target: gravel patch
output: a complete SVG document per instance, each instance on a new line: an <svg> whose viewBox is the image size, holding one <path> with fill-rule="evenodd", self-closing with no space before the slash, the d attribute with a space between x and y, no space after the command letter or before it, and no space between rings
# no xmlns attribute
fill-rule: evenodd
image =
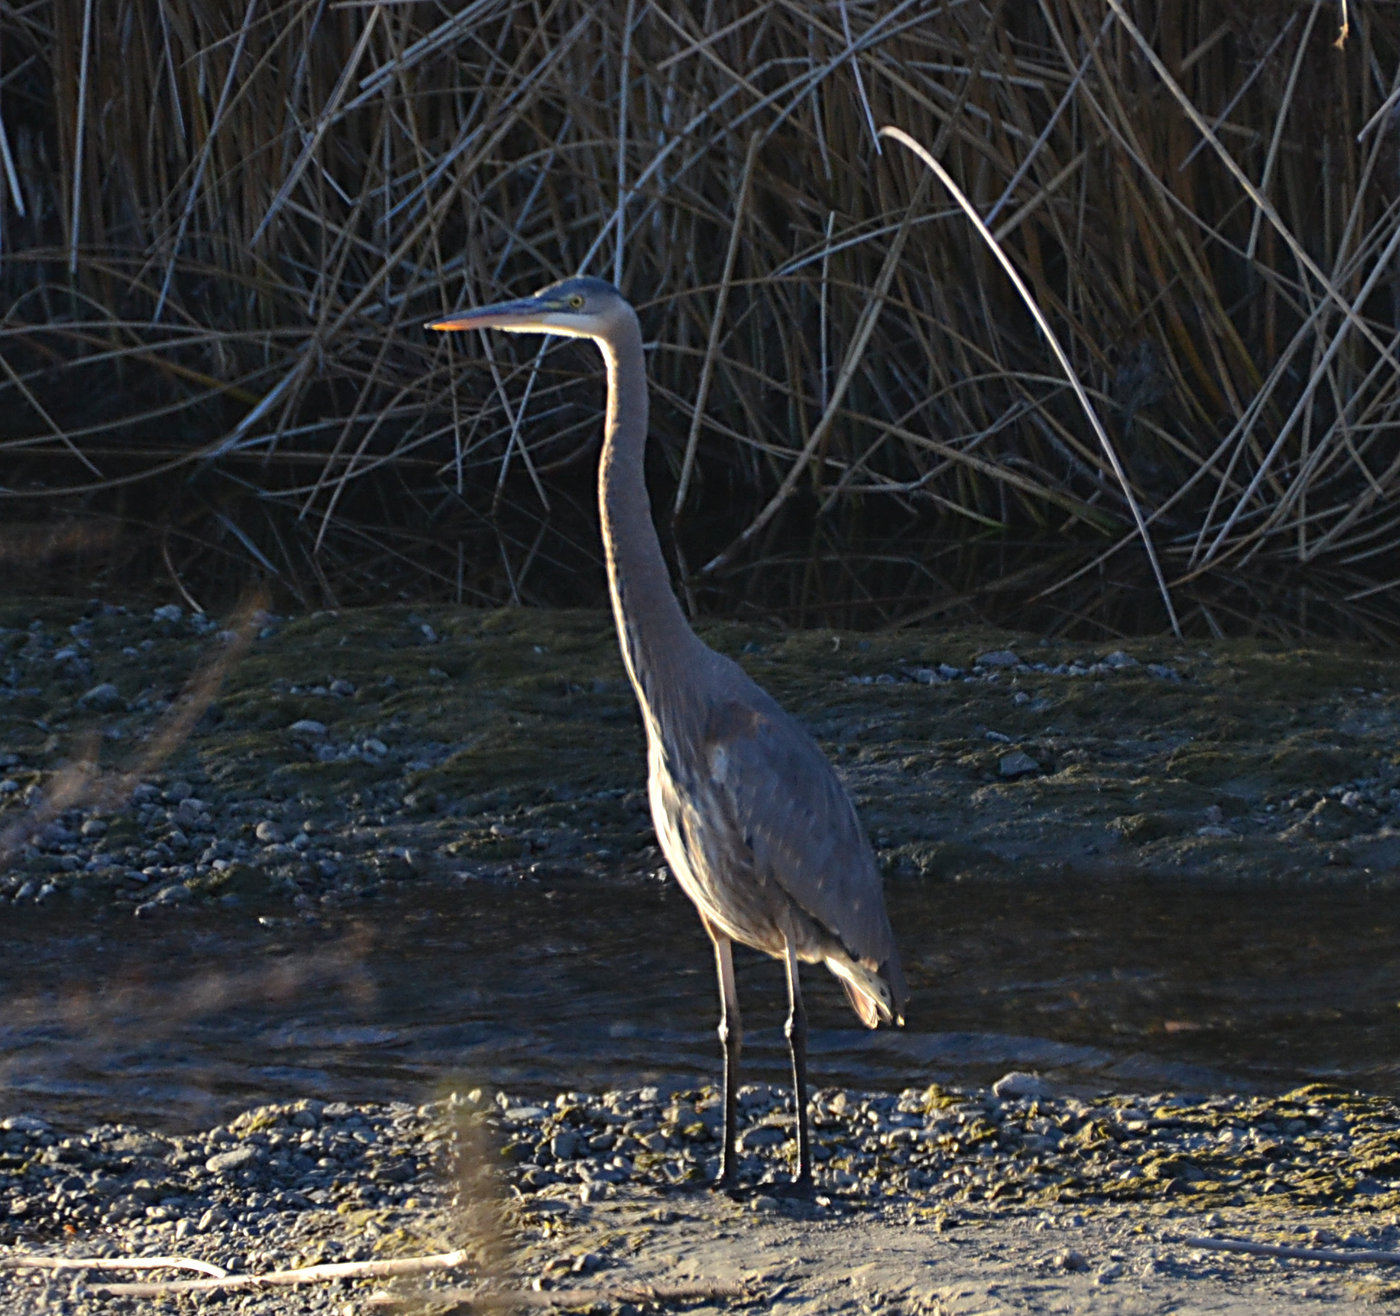
<svg viewBox="0 0 1400 1316"><path fill-rule="evenodd" d="M421 1230L433 1228L449 1203L453 1140L452 1103L366 1107L310 1100L253 1109L224 1125L191 1135L174 1135L112 1123L71 1134L24 1115L0 1119L0 1262L4 1257L61 1247L68 1254L103 1257L180 1255L241 1272L397 1255L404 1250L432 1250ZM0 1267L0 1306L7 1312L55 1310L44 1303L62 1294L62 1310L85 1311L84 1284L71 1275L8 1274ZM333 1310L338 1289L300 1291L294 1307L284 1295L241 1295L224 1299L231 1311ZM111 1310L94 1297L92 1310Z"/></svg>
<svg viewBox="0 0 1400 1316"><path fill-rule="evenodd" d="M812 1104L817 1189L811 1199L785 1197L790 1116L782 1089L754 1084L741 1090L743 1191L731 1200L705 1186L718 1167L718 1095L713 1089L570 1092L547 1097L471 1092L424 1105L354 1106L310 1100L257 1108L210 1130L182 1136L110 1123L74 1134L22 1113L0 1119L0 1306L7 1312L130 1310L99 1296L103 1276L5 1271L4 1260L24 1253L98 1257L181 1255L240 1272L468 1249L466 1267L416 1284L507 1282L546 1289L580 1283L578 1276L654 1283L652 1249L693 1250L710 1280L739 1280L769 1294L784 1287L813 1310L860 1270L859 1249L887 1232L928 1254L977 1237L982 1266L1005 1263L1010 1248L1024 1283L1169 1284L1241 1273L1277 1274L1280 1262L1207 1254L1188 1240L1217 1233L1306 1247L1394 1250L1400 1243L1400 1106L1316 1086L1275 1098L1159 1094L1086 1100L1054 1095L1029 1075L1009 1075L995 1090L931 1088L894 1094L818 1091ZM199 1295L201 1311L360 1311L343 1303L383 1288L384 1281L343 1281L287 1291ZM833 1275L753 1250L760 1223L800 1236L807 1261L829 1251L849 1270ZM936 1310L940 1274L863 1295L864 1311ZM1342 1276L1335 1284L1380 1283Z"/></svg>
<svg viewBox="0 0 1400 1316"><path fill-rule="evenodd" d="M660 864L647 813L640 728L606 615L392 608L216 621L169 604L148 611L64 600L0 603L0 903L104 902L151 918L184 904L355 904L391 883L528 874L650 873ZM1392 749L1400 731L1400 667L1392 658L1329 649L1280 653L1256 645L1141 642L1128 649L1035 641L988 645L986 633L930 632L859 638L717 625L709 638L743 661L814 729L852 788L888 873L911 878L1051 877L1108 867L1151 876L1386 883L1400 867L1400 775Z"/></svg>

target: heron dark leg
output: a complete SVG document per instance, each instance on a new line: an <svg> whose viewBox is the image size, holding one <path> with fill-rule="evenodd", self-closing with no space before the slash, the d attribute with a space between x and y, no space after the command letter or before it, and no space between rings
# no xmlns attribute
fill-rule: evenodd
<svg viewBox="0 0 1400 1316"><path fill-rule="evenodd" d="M809 1187L812 1181L810 1137L807 1114L807 1018L801 994L799 978L799 963L793 943L787 940L785 957L790 1011L785 1027L790 1049L793 1075L798 1152L798 1170L793 1182L800 1187Z"/></svg>
<svg viewBox="0 0 1400 1316"><path fill-rule="evenodd" d="M730 938L712 928L708 928L714 943L720 991L721 1015L718 1032L724 1056L723 1109L723 1147L720 1173L717 1186L724 1189L733 1188L737 1181L737 1095L742 1028L733 968Z"/></svg>

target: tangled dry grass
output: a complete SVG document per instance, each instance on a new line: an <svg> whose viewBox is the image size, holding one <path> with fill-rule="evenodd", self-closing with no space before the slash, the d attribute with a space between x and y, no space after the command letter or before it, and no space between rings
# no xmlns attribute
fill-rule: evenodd
<svg viewBox="0 0 1400 1316"><path fill-rule="evenodd" d="M76 533L83 572L162 569L199 601L256 572L307 602L432 595L474 601L570 599L597 587L590 477L600 393L593 362L575 346L437 342L418 328L428 316L582 271L613 277L639 305L651 342L658 510L680 527L691 590L725 589L796 619L887 619L1040 603L1058 626L1164 624L1130 507L1143 509L1187 629L1394 625L1400 569L1396 244L1400 15L1381 4L1336 5L1202 0L1162 8L1111 0L841 0L682 7L637 0L473 0L465 4L324 0L20 0L0 13L0 485L13 562ZM912 156L877 141L879 126L898 125L943 161L1021 273L1101 414L1130 481L1122 486L1010 283L949 198Z"/></svg>

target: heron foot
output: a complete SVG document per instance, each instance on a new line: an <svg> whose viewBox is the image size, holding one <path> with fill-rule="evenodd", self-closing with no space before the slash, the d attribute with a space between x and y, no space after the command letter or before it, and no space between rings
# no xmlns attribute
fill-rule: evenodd
<svg viewBox="0 0 1400 1316"><path fill-rule="evenodd" d="M800 1199L809 1200L815 1195L816 1189L810 1173L796 1176L791 1181L759 1185L759 1189L769 1195L788 1200Z"/></svg>
<svg viewBox="0 0 1400 1316"><path fill-rule="evenodd" d="M737 1197L743 1191L738 1181L737 1174L732 1171L723 1172L711 1181L710 1185L714 1192L726 1194L731 1197Z"/></svg>
<svg viewBox="0 0 1400 1316"><path fill-rule="evenodd" d="M785 1202L809 1202L813 1200L816 1190L811 1178L803 1180L795 1179L791 1181L763 1181L747 1183L728 1182L718 1179L713 1182L714 1191L725 1194L735 1201L741 1201L764 1197L772 1198Z"/></svg>

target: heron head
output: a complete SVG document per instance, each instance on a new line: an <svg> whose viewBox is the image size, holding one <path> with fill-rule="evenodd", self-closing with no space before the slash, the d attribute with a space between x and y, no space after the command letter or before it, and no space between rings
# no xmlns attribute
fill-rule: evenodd
<svg viewBox="0 0 1400 1316"><path fill-rule="evenodd" d="M632 314L630 306L613 285L604 280L592 277L573 277L552 284L529 297L497 303L480 308L461 312L428 324L426 328L442 331L493 328L515 333L539 333L598 339L610 339L620 318Z"/></svg>

